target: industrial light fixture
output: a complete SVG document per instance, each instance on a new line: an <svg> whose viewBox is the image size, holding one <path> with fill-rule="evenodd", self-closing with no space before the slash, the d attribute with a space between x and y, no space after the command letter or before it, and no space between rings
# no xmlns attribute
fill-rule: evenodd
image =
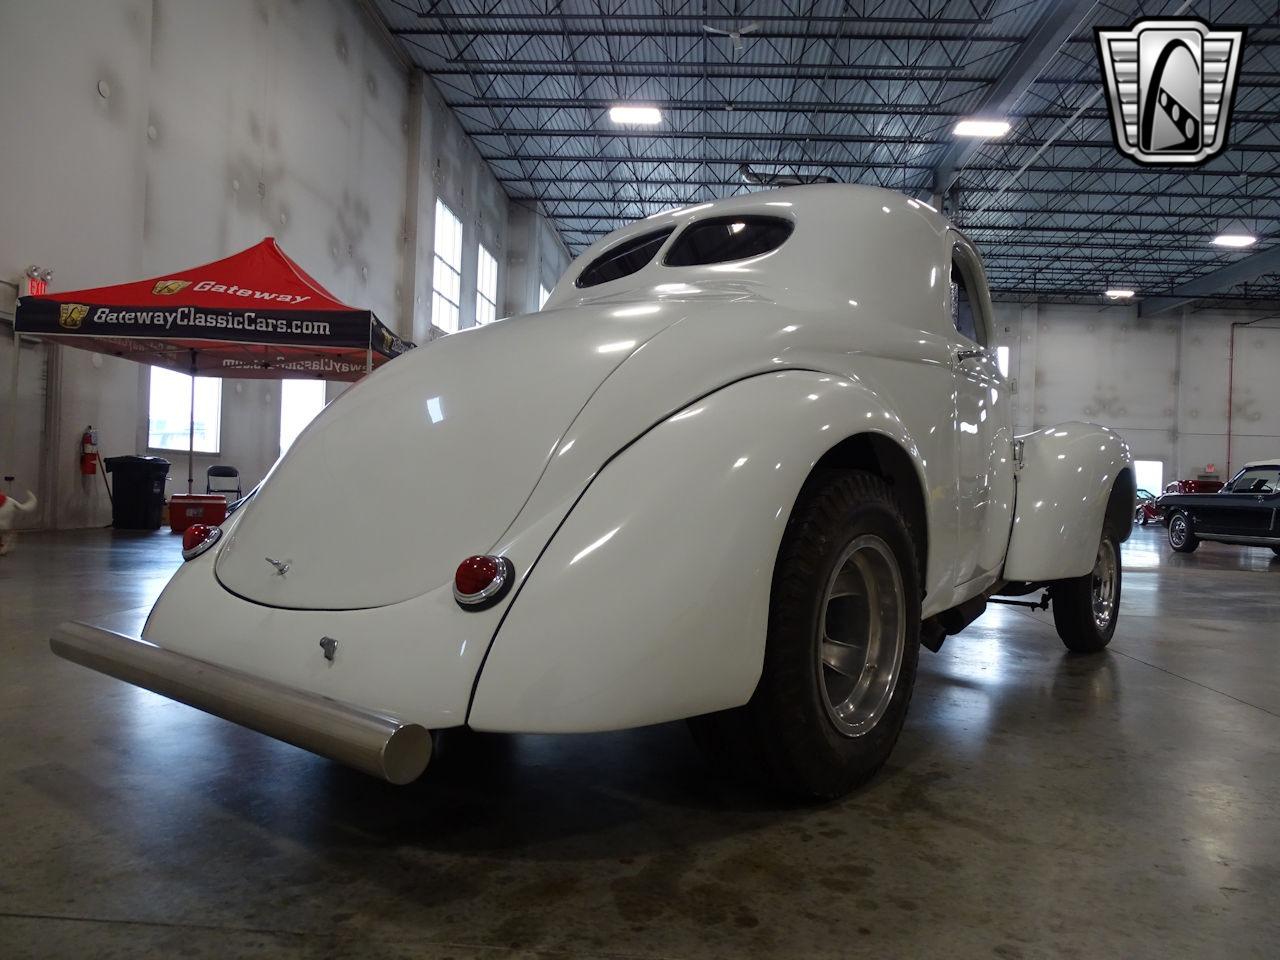
<svg viewBox="0 0 1280 960"><path fill-rule="evenodd" d="M612 122L620 124L653 125L661 123L661 113L657 108L640 106L614 106L609 109L609 117Z"/></svg>
<svg viewBox="0 0 1280 960"><path fill-rule="evenodd" d="M1217 234L1212 241L1215 246L1233 249L1241 249L1253 245L1257 239L1256 235L1251 231L1244 221L1236 219L1228 222L1220 220Z"/></svg>
<svg viewBox="0 0 1280 960"><path fill-rule="evenodd" d="M1104 296L1109 299L1114 300L1125 300L1130 299L1135 295L1135 291L1131 289L1117 288L1111 288L1104 291Z"/></svg>
<svg viewBox="0 0 1280 960"><path fill-rule="evenodd" d="M1248 247L1256 242L1256 236L1243 231L1231 231L1221 233L1213 238L1213 244L1222 247L1237 249Z"/></svg>
<svg viewBox="0 0 1280 960"><path fill-rule="evenodd" d="M1007 120L994 119L968 118L958 122L953 129L953 134L960 137L983 138L996 138L1003 137L1010 129L1011 125Z"/></svg>

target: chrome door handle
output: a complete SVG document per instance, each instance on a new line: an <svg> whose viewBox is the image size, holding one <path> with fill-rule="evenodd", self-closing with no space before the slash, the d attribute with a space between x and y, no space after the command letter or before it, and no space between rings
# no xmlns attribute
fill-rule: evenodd
<svg viewBox="0 0 1280 960"><path fill-rule="evenodd" d="M968 360L985 357L987 352L983 349L960 349L955 351L953 358L953 362L958 365Z"/></svg>

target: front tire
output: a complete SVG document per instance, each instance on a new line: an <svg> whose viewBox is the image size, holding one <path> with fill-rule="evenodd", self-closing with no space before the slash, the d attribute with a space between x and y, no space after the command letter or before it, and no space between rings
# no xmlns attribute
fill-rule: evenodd
<svg viewBox="0 0 1280 960"><path fill-rule="evenodd" d="M1056 582L1050 590L1055 627L1064 645L1074 653L1095 653L1104 649L1113 637L1118 617L1122 583L1122 570L1118 539L1108 524L1104 528L1093 570L1086 575Z"/></svg>
<svg viewBox="0 0 1280 960"><path fill-rule="evenodd" d="M1200 542L1193 532L1190 521L1184 513L1175 513L1170 518L1168 528L1168 540L1172 549L1181 553L1190 553L1196 550Z"/></svg>
<svg viewBox="0 0 1280 960"><path fill-rule="evenodd" d="M791 514L776 561L762 675L752 699L744 707L693 720L694 735L715 760L728 760L743 773L758 775L780 792L809 799L831 799L842 795L872 777L888 757L902 729L913 688L919 652L920 588L915 545L901 509L885 481L860 470L817 476L805 489Z"/></svg>

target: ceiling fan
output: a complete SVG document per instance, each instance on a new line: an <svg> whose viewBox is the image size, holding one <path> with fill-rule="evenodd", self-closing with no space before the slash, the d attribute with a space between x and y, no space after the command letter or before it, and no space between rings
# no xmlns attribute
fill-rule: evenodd
<svg viewBox="0 0 1280 960"><path fill-rule="evenodd" d="M744 35L753 33L759 30L762 25L759 21L749 23L745 26L727 30L711 26L707 24L702 24L702 30L709 34L729 37L732 42L735 52L740 52L744 45Z"/></svg>

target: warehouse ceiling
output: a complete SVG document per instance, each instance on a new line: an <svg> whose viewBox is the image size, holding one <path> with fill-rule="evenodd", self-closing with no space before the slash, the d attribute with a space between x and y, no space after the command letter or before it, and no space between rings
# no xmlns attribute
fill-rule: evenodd
<svg viewBox="0 0 1280 960"><path fill-rule="evenodd" d="M1226 0L1219 2L1099 2L1075 0L880 0L736 3L635 0L604 2L375 0L389 29L436 84L507 191L552 218L573 253L624 223L674 207L759 189L744 182L742 164L758 177L797 175L890 187L920 198L943 196L948 214L981 246L998 296L1095 301L1106 288L1133 288L1151 313L1196 299L1280 301L1280 1ZM1113 142L1094 41L1094 27L1127 28L1136 18L1180 14L1201 16L1217 28L1247 27L1228 149L1195 169L1142 167L1118 152ZM1008 118L1013 128L1001 139L974 141L952 135L956 122L974 116ZM662 119L655 127L611 122L610 107L631 104L657 107ZM1248 250L1225 250L1210 241L1228 228L1258 236Z"/></svg>

